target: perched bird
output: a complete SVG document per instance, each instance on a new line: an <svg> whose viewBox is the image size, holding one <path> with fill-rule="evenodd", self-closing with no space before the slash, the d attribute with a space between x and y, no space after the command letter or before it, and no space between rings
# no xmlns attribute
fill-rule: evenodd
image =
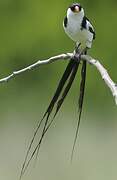
<svg viewBox="0 0 117 180"><path fill-rule="evenodd" d="M42 119L38 123L27 152L25 158L22 168L20 176L20 180L21 178L25 172L35 154L36 154L36 158L39 152L40 146L44 137L52 123L59 110L65 99L71 87L76 75L80 62L80 58L75 59L74 57L73 57L68 64L58 84L57 88L51 101ZM80 4L78 3L72 3L74 4L70 5L67 11L67 15L64 19L63 24L64 29L66 33L76 44L76 53L77 55L77 51L80 55L85 53L86 55L87 48L91 48L93 39L95 38L95 34L94 29L90 22L86 17L84 14L84 10ZM80 121L82 109L84 93L85 86L86 72L86 63L84 60L82 63L81 75L80 92L78 103L79 101L79 115L76 134L73 147L72 154L73 155L75 144L77 137ZM43 125L42 133L40 138L38 138L37 134L39 130L42 125ZM36 137L37 135L38 141L38 142L33 149L32 154L31 151ZM51 120L49 118L55 106L55 111L54 115Z"/></svg>
<svg viewBox="0 0 117 180"><path fill-rule="evenodd" d="M85 15L83 7L78 3L72 3L67 10L67 15L64 19L63 24L64 29L66 34L76 43L76 47L75 54L76 56L77 50L80 54L87 54L87 50L90 48L91 48L93 40L95 39L95 32L93 27L89 20ZM78 103L79 103L79 117L77 127L76 134L73 146L71 160L72 158L76 141L79 127L83 103L84 93L85 88L86 72L86 62L85 60L82 64L81 75L80 92ZM77 63L72 61L75 67L76 66L73 71L77 71L79 64L79 62L80 58L79 58ZM74 77L76 74L77 73L74 73ZM69 64L68 65L69 67Z"/></svg>
<svg viewBox="0 0 117 180"><path fill-rule="evenodd" d="M77 47L80 43L80 48L91 48L93 39L95 39L95 33L94 29L89 20L85 15L84 13L84 9L82 7L79 3L72 3L74 4L70 5L67 11L67 15L64 19L63 24L64 29L66 33L73 41L77 43Z"/></svg>

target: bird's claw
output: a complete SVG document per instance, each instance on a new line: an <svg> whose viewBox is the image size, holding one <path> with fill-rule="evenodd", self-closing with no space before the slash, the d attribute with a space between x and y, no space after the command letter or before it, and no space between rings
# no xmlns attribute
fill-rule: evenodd
<svg viewBox="0 0 117 180"><path fill-rule="evenodd" d="M76 62L80 61L81 57L81 56L82 55L77 53L73 55L72 60L76 61Z"/></svg>

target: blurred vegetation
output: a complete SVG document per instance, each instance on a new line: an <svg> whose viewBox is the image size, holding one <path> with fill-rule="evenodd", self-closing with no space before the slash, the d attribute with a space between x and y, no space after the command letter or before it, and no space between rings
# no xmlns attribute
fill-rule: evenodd
<svg viewBox="0 0 117 180"><path fill-rule="evenodd" d="M64 52L72 51L74 47L74 43L68 38L64 32L62 25L63 18L66 14L66 10L71 1L57 1L55 2L51 0L46 2L44 1L36 0L32 1L28 0L22 0L18 1L12 0L0 0L0 14L1 30L0 37L1 41L0 46L0 57L1 67L0 65L1 78L14 70L22 68L34 62L38 59L43 59L50 56ZM116 24L117 12L116 10L117 6L117 2L113 0L107 2L103 0L95 1L85 1L87 0L81 2L85 9L86 14L91 20L95 28L96 32L96 39L94 43L92 48L89 53L94 57L100 59L102 63L106 66L113 79L116 80L116 67L117 63L116 58L117 58L116 47L116 40L117 22ZM56 86L56 82L60 77L66 65L65 63L55 63L55 65L51 65L47 67L42 67L41 69L37 69L31 72L25 74L13 80L7 85L7 89L4 84L0 89L0 93L2 97L5 92L10 98L9 88L11 88L12 93L18 95L21 89L25 93L28 89L30 87L34 89L37 88L39 93L46 94L48 90L43 87L47 86L51 94L55 90L50 88ZM97 106L106 104L108 106L113 105L113 100L108 90L105 86L101 79L99 74L90 66L88 71L87 86L87 101L93 105L97 104ZM78 89L77 84L74 88ZM15 96L13 94L12 100Z"/></svg>
<svg viewBox="0 0 117 180"><path fill-rule="evenodd" d="M66 11L71 1L55 1L51 0L46 2L38 0L30 1L32 0L22 0L18 1L12 0L0 0L0 14L1 30L0 37L1 41L0 46L0 76L1 78L16 70L20 69L34 62L39 59L43 59L60 53L73 51L74 47L74 43L70 40L64 32L62 25L63 19L66 14ZM18 113L19 109L22 115L24 111L25 115L29 113L33 116L35 113L40 114L41 111L44 112L45 108L49 102L54 92L58 82L68 62L62 62L57 62L53 64L41 67L21 75L12 80L7 84L0 84L0 89L1 107L0 112L2 116L1 121L12 112ZM96 39L93 44L92 49L88 52L92 56L99 59L109 71L110 74L113 80L117 81L117 75L116 68L117 64L116 57L117 59L116 43L117 39L116 35L117 29L117 21L116 23L117 15L117 2L113 0L106 2L105 0L91 1L82 0L81 3L85 8L85 12L94 26L96 31ZM84 109L86 113L93 113L100 117L106 119L106 117L111 117L112 114L116 114L116 107L112 96L108 88L106 87L99 74L92 66L88 65L85 100L84 105ZM72 113L75 103L77 106L77 99L79 91L79 73L69 95L66 100L65 109ZM70 107L73 106L73 109Z"/></svg>
<svg viewBox="0 0 117 180"><path fill-rule="evenodd" d="M66 10L71 1L57 1L55 2L51 0L46 2L37 0L32 1L28 0L22 0L18 1L12 0L0 0L0 14L1 30L0 37L1 41L0 46L0 57L1 67L0 65L1 78L9 73L14 70L22 68L34 62L38 59L43 59L50 56L64 52L72 51L74 47L74 43L68 38L64 32L62 25L63 18L66 14ZM116 24L117 12L116 10L117 6L117 2L113 0L107 2L99 0L100 1L83 1L81 2L85 9L86 14L91 20L95 28L96 32L96 39L94 43L92 48L89 53L94 57L100 59L102 63L106 66L113 79L116 80L116 67L117 63L116 58L117 58L116 47L116 40L117 22ZM3 93L7 92L7 96L12 96L8 92L12 85L12 91L15 91L16 97L19 93L21 89L23 92L28 91L28 86L34 88L38 88L38 93L46 93L47 91L43 86L44 83L51 90L51 86L55 87L56 83L60 77L66 65L65 63L55 63L55 65L51 65L47 67L43 67L39 70L38 68L32 72L27 73L13 80L5 87L0 87L0 93L3 98ZM105 104L110 107L110 102L113 106L113 100L107 88L105 88L104 84L101 79L99 74L91 67L89 67L87 82L87 96L88 102L93 104L97 104L97 106ZM95 102L92 102L92 99L95 99ZM53 92L50 90L51 94ZM74 87L77 89L77 86Z"/></svg>
<svg viewBox="0 0 117 180"><path fill-rule="evenodd" d="M52 0L47 1L33 0L0 0L0 73L0 79L13 71L20 69L30 64L34 63L37 59L42 59L65 52L71 52L74 48L74 44L67 36L64 32L62 25L63 19L66 14L67 7L73 2L69 0L56 1ZM58 62L33 70L13 79L8 83L0 84L0 120L1 124L0 125L1 133L6 134L7 129L3 130L9 124L11 125L16 124L13 130L13 137L17 136L17 129L21 121L28 132L28 125L41 117L47 106L54 92L58 82L68 62L62 62ZM100 0L96 1L90 0L82 0L81 3L85 10L87 16L91 21L95 28L96 32L96 37L92 48L89 52L90 55L100 60L108 70L113 80L117 82L117 52L116 48L117 40L117 1L113 0ZM99 74L94 67L88 65L86 93L84 103L84 114L82 118L86 119L85 123L90 124L95 121L100 127L106 128L108 124L114 124L117 116L116 107L112 95L104 83ZM66 100L62 109L62 116L59 112L59 120L64 117L65 125L67 117L71 122L71 119L67 116L71 117L75 111L74 120L74 127L76 124L77 102L79 91L79 74L78 74L69 95ZM3 145L3 151L9 147ZM61 121L61 128L63 125L63 118ZM23 151L21 146L16 155L20 150ZM20 157L24 156L24 151ZM108 128L104 131L108 132ZM20 137L25 137L25 134ZM4 136L0 135L1 139ZM7 135L9 140L10 135ZM19 134L23 134L20 131ZM8 163L7 156L6 161ZM105 120L106 122L106 127L105 126ZM20 147L22 144L21 140ZM12 143L9 142L8 145ZM83 179L88 179L87 177ZM1 152L1 156L3 156ZM17 158L17 154L15 158Z"/></svg>

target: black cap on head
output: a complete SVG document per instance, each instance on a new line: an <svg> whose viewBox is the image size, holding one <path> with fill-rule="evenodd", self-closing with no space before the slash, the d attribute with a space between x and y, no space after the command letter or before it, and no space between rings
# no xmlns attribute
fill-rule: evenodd
<svg viewBox="0 0 117 180"><path fill-rule="evenodd" d="M79 3L74 3L69 6L69 7L73 12L77 12L81 11L82 7Z"/></svg>

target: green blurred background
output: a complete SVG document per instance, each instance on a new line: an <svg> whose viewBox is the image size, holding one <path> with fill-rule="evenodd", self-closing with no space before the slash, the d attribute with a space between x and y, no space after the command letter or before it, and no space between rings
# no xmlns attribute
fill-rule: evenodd
<svg viewBox="0 0 117 180"><path fill-rule="evenodd" d="M86 92L84 104L84 109L81 122L79 139L75 151L73 162L70 165L70 158L77 122L77 105L79 90L79 74L59 114L56 119L56 123L52 127L48 133L41 149L39 159L34 169L32 165L28 170L23 179L28 180L36 179L45 180L66 180L76 179L85 180L96 180L100 179L107 180L115 180L117 176L117 110L111 93L102 80L99 74L94 67L88 65ZM65 16L67 8L73 1L57 1L51 0L47 1L33 0L0 0L0 76L1 78L16 70L23 68L39 59L42 59L65 52L72 52L75 44L65 35L62 25L63 17ZM37 122L42 116L54 92L58 82L68 62L63 61L44 66L23 74L6 83L0 85L0 180L18 180L21 167L30 139L33 134L34 128ZM108 70L113 80L117 81L117 52L116 48L117 36L117 1L113 0L101 0L95 1L82 0L80 2L85 9L86 15L91 19L96 31L96 39L89 53L92 56L99 59L105 66Z"/></svg>

